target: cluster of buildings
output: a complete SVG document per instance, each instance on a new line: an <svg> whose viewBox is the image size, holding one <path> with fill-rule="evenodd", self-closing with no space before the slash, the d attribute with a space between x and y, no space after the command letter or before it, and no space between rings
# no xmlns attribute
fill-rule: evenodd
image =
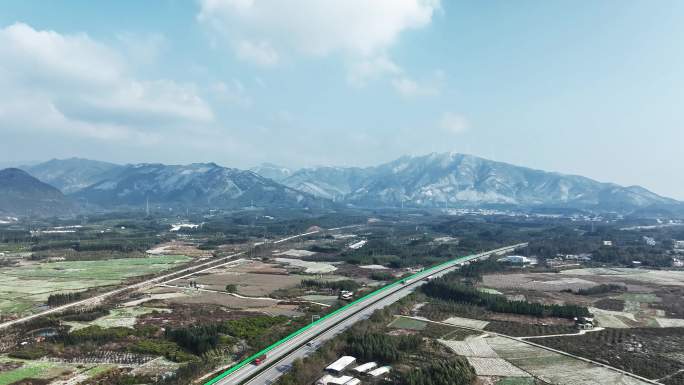
<svg viewBox="0 0 684 385"><path fill-rule="evenodd" d="M316 385L359 385L363 381L357 377L366 377L376 379L382 378L390 372L391 366L380 366L375 362L370 362L355 366L356 362L356 358L351 356L343 356L325 368L327 373L316 382Z"/></svg>
<svg viewBox="0 0 684 385"><path fill-rule="evenodd" d="M575 325L579 330L592 330L595 326L595 322L594 318L588 317L574 317Z"/></svg>
<svg viewBox="0 0 684 385"><path fill-rule="evenodd" d="M684 240L675 240L674 243L674 247L675 251L682 252L684 252Z"/></svg>
<svg viewBox="0 0 684 385"><path fill-rule="evenodd" d="M557 254L556 257L547 259L545 262L548 267L561 267L578 266L584 263L591 262L592 258L591 254L585 253L580 254Z"/></svg>
<svg viewBox="0 0 684 385"><path fill-rule="evenodd" d="M515 255L512 255L497 259L498 262L502 262L520 265L532 265L537 264L537 259L524 256Z"/></svg>

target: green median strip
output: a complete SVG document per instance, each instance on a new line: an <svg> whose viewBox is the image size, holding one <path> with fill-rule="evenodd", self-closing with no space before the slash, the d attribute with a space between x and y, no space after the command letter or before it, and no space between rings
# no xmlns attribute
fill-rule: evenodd
<svg viewBox="0 0 684 385"><path fill-rule="evenodd" d="M280 345L292 339L321 322L326 320L343 311L347 310L351 307L367 299L396 286L401 285L402 281L413 279L419 275L445 267L451 264L455 264L464 259L471 258L470 257L461 257L423 270L408 277L399 280L385 286L362 297L334 311L307 325L267 347L240 362L221 374L207 382L203 385L212 385L229 375L252 362L257 358L271 351Z"/></svg>

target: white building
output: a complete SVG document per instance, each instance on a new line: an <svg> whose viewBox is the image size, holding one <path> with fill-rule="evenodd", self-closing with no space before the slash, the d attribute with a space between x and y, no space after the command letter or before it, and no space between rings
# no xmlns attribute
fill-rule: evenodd
<svg viewBox="0 0 684 385"><path fill-rule="evenodd" d="M319 379L316 383L316 385L345 385L350 384L351 380L352 381L356 379L350 376L345 376L335 377L328 374Z"/></svg>
<svg viewBox="0 0 684 385"><path fill-rule="evenodd" d="M609 240L604 240L603 242L603 246L613 246L613 242Z"/></svg>
<svg viewBox="0 0 684 385"><path fill-rule="evenodd" d="M371 376L376 377L386 374L390 372L391 368L390 366L382 366L384 367L380 367L369 372L367 373Z"/></svg>
<svg viewBox="0 0 684 385"><path fill-rule="evenodd" d="M513 255L498 259L497 261L501 262L505 262L519 264L530 264L534 261L532 259L524 256Z"/></svg>
<svg viewBox="0 0 684 385"><path fill-rule="evenodd" d="M684 240L675 240L674 243L674 248L677 249L684 249Z"/></svg>
<svg viewBox="0 0 684 385"><path fill-rule="evenodd" d="M354 363L356 360L354 357L350 356L343 356L336 361L329 365L326 369L328 371L339 373L341 372L350 365Z"/></svg>
<svg viewBox="0 0 684 385"><path fill-rule="evenodd" d="M366 373L371 370L376 368L379 365L375 362L370 362L363 364L352 369L354 371L358 373Z"/></svg>
<svg viewBox="0 0 684 385"><path fill-rule="evenodd" d="M649 246L655 246L656 244L656 242L654 238L646 236L644 236L643 239L645 243Z"/></svg>

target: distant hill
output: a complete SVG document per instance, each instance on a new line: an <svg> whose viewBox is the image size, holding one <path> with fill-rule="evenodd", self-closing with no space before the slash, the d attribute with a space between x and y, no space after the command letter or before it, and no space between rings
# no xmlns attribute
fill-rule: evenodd
<svg viewBox="0 0 684 385"><path fill-rule="evenodd" d="M34 216L52 216L69 214L75 211L75 206L56 188L39 180L22 170L16 168L0 169L0 213L6 215L23 216L27 214Z"/></svg>
<svg viewBox="0 0 684 385"><path fill-rule="evenodd" d="M284 179L292 175L293 171L289 168L278 166L274 164L270 163L263 163L260 165L252 168L249 170L259 175L273 180L279 182Z"/></svg>
<svg viewBox="0 0 684 385"><path fill-rule="evenodd" d="M365 169L359 168L329 167L319 167L315 168L304 168L293 173L288 177L279 181L290 187L313 194L320 197L333 200L345 200L367 183L374 174L372 168Z"/></svg>
<svg viewBox="0 0 684 385"><path fill-rule="evenodd" d="M123 166L105 162L78 158L71 158L67 159L53 159L45 162L21 168L30 174L42 181L56 187L66 194L70 194L87 187L109 177L113 173L121 169Z"/></svg>
<svg viewBox="0 0 684 385"><path fill-rule="evenodd" d="M185 165L140 164L124 166L111 174L108 178L76 192L72 196L82 201L108 208L123 206L144 206L148 198L152 204L162 204L167 206L233 208L251 206L249 205L276 207L307 207L311 205L318 207L323 203L321 199L285 186L249 171L221 167L211 162Z"/></svg>
<svg viewBox="0 0 684 385"><path fill-rule="evenodd" d="M585 177L542 171L489 160L469 155L450 153L439 154L435 153L423 156L408 156L374 167L356 168L323 167L302 169L281 180L283 184L318 196L367 207L395 207L403 205L422 207L442 207L450 205L469 206L498 205L520 207L550 207L628 211L650 207L682 207L681 202L655 194L639 186L623 187L615 184L598 182Z"/></svg>

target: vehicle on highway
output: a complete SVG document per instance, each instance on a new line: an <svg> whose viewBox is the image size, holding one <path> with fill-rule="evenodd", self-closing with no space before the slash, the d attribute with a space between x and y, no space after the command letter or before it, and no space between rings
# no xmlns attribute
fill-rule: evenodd
<svg viewBox="0 0 684 385"><path fill-rule="evenodd" d="M260 365L266 361L267 355L265 354L262 355L254 359L253 362L254 365Z"/></svg>

